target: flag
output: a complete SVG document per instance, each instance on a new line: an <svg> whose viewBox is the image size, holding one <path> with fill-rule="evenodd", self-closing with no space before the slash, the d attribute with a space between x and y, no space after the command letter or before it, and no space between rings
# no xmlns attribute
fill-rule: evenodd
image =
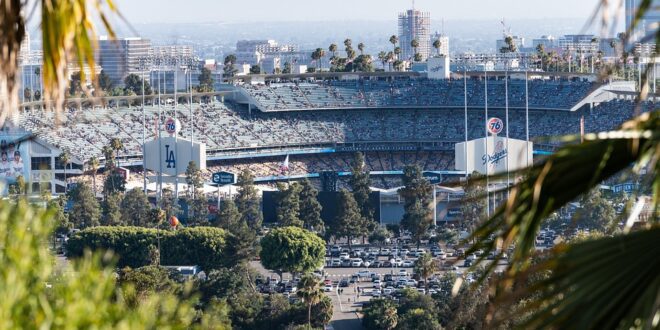
<svg viewBox="0 0 660 330"><path fill-rule="evenodd" d="M283 163L281 164L279 169L281 174L284 175L289 171L289 155L287 154L285 159Z"/></svg>

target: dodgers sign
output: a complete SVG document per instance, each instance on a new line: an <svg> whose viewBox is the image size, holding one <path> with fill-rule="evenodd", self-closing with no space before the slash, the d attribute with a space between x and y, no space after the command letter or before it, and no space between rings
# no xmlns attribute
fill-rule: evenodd
<svg viewBox="0 0 660 330"><path fill-rule="evenodd" d="M496 135L500 133L503 130L504 126L503 122L500 118L493 117L488 120L487 125L487 129L491 134Z"/></svg>
<svg viewBox="0 0 660 330"><path fill-rule="evenodd" d="M442 175L440 174L428 171L424 171L422 174L424 178L428 180L432 185L438 184L442 182Z"/></svg>

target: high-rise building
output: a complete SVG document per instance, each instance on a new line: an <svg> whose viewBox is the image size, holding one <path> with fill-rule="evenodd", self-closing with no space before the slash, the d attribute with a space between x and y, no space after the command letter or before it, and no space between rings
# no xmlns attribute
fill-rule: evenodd
<svg viewBox="0 0 660 330"><path fill-rule="evenodd" d="M567 52L572 54L576 53L581 54L593 53L597 53L599 49L599 44L598 40L595 35L589 34L581 34L579 35L565 35L559 38L557 43L559 48L562 52Z"/></svg>
<svg viewBox="0 0 660 330"><path fill-rule="evenodd" d="M398 27L399 41L401 49L401 60L414 60L415 50L411 45L412 40L416 40L419 44L416 50L421 56L422 61L426 60L429 56L431 51L430 24L430 13L418 11L413 8L404 12L399 14L398 19Z"/></svg>
<svg viewBox="0 0 660 330"><path fill-rule="evenodd" d="M641 42L643 37L650 34L653 35L660 27L660 0L652 0L649 11L643 16L641 20L633 31L630 37L630 42ZM625 16L626 30L631 26L637 12L637 9L642 0L625 0ZM653 37L648 42L653 42Z"/></svg>
<svg viewBox="0 0 660 330"><path fill-rule="evenodd" d="M125 78L130 74L140 74L146 69L141 67L142 61L152 55L153 51L150 40L139 38L128 38L112 40L102 37L99 41L98 58L97 63L100 64L105 74L107 74L115 85L122 85Z"/></svg>
<svg viewBox="0 0 660 330"><path fill-rule="evenodd" d="M440 55L449 56L449 37L443 33L435 32L435 33L431 38L431 46L437 40L441 41L440 42L440 47L437 51L433 48L434 54L433 52L434 55L438 53L438 51Z"/></svg>

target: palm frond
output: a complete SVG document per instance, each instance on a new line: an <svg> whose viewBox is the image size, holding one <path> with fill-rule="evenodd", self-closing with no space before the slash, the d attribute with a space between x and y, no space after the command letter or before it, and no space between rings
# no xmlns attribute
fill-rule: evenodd
<svg viewBox="0 0 660 330"><path fill-rule="evenodd" d="M514 246L511 262L508 268L508 273L512 274L523 270L529 266L529 258L535 248L535 239L544 219L559 208L591 189L599 183L635 163L639 166L649 166L657 172L660 149L658 142L660 135L660 112L655 111L641 115L637 118L623 124L620 130L614 132L602 133L587 136L584 143L565 146L543 161L529 169L526 178L511 189L507 202L498 209L490 219L479 225L468 240L475 242L466 253L472 253L480 249L485 251L480 260L481 262L492 251L501 259L503 251ZM484 275L484 280L495 267L491 266ZM656 177L654 187L658 186Z"/></svg>
<svg viewBox="0 0 660 330"><path fill-rule="evenodd" d="M84 66L89 66L92 80L95 78L95 51L97 47L97 30L94 21L94 11L98 14L99 18L110 37L114 38L114 31L108 22L108 14L113 13L118 14L113 0L99 0L95 1L75 0L58 1L54 0L42 0L41 26L43 35L43 71L44 99L60 113L63 106L67 84L66 70L68 61L75 59L80 68L81 81L86 81ZM108 8L104 9L102 4L106 4Z"/></svg>
<svg viewBox="0 0 660 330"><path fill-rule="evenodd" d="M521 327L539 329L547 328L572 329L620 329L656 327L650 323L660 315L660 259L660 225L647 230L642 230L628 234L567 245L563 244L553 249L549 258L532 268L525 276L543 278L522 290L536 298L524 308L532 314Z"/></svg>

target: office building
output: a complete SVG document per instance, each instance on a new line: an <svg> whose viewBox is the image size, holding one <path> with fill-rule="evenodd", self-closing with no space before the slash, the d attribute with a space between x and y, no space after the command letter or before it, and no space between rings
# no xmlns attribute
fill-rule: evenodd
<svg viewBox="0 0 660 330"><path fill-rule="evenodd" d="M145 69L144 61L152 55L153 51L150 40L139 38L128 38L112 40L102 37L99 41L98 58L97 63L102 67L105 74L107 74L115 85L122 85L125 78L130 74L141 74Z"/></svg>
<svg viewBox="0 0 660 330"><path fill-rule="evenodd" d="M419 47L417 47L416 52L420 54L422 61L425 61L431 53L430 23L431 23L429 12L422 12L414 9L414 8L402 13L400 13L398 17L398 25L399 43L401 50L400 60L414 60L415 50L411 45L412 40L416 40L419 44Z"/></svg>
<svg viewBox="0 0 660 330"><path fill-rule="evenodd" d="M539 45L543 45L544 48L546 52L547 52L557 47L557 42L556 38L550 35L544 35L539 38L536 38L532 40L532 47L534 50L538 49Z"/></svg>
<svg viewBox="0 0 660 330"><path fill-rule="evenodd" d="M565 35L558 39L558 48L563 52L574 54L584 54L597 53L599 49L599 45L598 40L595 35L589 34L582 34L580 35Z"/></svg>

